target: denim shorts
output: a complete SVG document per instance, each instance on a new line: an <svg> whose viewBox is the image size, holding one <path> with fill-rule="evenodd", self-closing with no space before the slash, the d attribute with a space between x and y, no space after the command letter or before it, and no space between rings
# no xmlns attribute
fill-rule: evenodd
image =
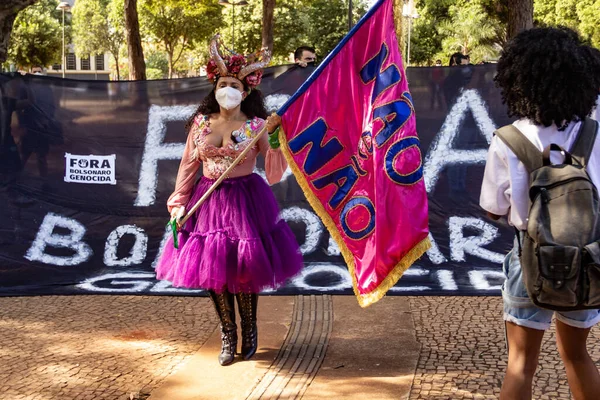
<svg viewBox="0 0 600 400"><path fill-rule="evenodd" d="M553 315L555 311L544 309L537 306L531 301L527 293L523 280L521 266L518 254L518 242L515 238L515 246L512 251L507 254L503 263L503 271L506 278L502 288L504 315L504 320L513 323L517 325L539 330L545 330L550 327ZM566 324L575 327L585 329L590 328L600 321L600 310L582 310L578 311L561 312L556 311L556 318Z"/></svg>

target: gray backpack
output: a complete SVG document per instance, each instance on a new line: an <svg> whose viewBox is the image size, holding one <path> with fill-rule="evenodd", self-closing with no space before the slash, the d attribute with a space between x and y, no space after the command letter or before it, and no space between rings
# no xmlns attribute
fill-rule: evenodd
<svg viewBox="0 0 600 400"><path fill-rule="evenodd" d="M530 298L537 305L550 310L567 311L595 308L600 308L600 204L597 190L587 173L586 169L596 138L599 123L588 118L584 121L570 152L555 144L549 145L542 153L516 128L511 125L501 128L495 133L514 153L530 174L529 196L530 206L526 232L519 232L523 244L519 250L524 282ZM562 164L551 164L550 151L564 151L565 159Z"/></svg>

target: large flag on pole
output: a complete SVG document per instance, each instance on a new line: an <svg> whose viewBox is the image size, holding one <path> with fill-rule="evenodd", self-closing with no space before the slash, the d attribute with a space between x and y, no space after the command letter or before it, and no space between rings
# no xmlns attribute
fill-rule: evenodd
<svg viewBox="0 0 600 400"><path fill-rule="evenodd" d="M282 116L282 131L280 138L285 155L308 200L320 217L339 246L353 280L353 287L360 305L365 307L381 299L403 274L431 246L428 237L428 202L423 178L422 157L417 136L415 114L395 31L393 13L393 0L379 0L315 71L308 80L277 113Z"/></svg>

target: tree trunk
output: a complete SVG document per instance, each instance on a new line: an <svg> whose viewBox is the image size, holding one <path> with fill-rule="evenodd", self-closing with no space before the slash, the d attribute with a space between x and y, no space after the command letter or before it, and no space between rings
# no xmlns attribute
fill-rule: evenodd
<svg viewBox="0 0 600 400"><path fill-rule="evenodd" d="M129 80L146 80L146 68L139 30L139 22L137 8L137 0L125 0L125 21L128 47L129 63Z"/></svg>
<svg viewBox="0 0 600 400"><path fill-rule="evenodd" d="M14 22L19 11L37 2L39 0L3 0L0 6L0 64L6 61L10 42L10 38Z"/></svg>
<svg viewBox="0 0 600 400"><path fill-rule="evenodd" d="M273 25L274 9L276 4L276 0L263 0L262 35L262 48L268 48L272 53L273 49Z"/></svg>
<svg viewBox="0 0 600 400"><path fill-rule="evenodd" d="M116 70L117 76L117 80L120 80L120 75L119 58L118 53L113 53L113 56L115 60Z"/></svg>
<svg viewBox="0 0 600 400"><path fill-rule="evenodd" d="M406 56L404 51L406 43L404 32L403 19L402 10L404 2L403 0L394 0L393 3L394 20L395 26L396 35L400 51L404 57Z"/></svg>
<svg viewBox="0 0 600 400"><path fill-rule="evenodd" d="M533 28L533 0L508 0L508 27L507 31L508 39L512 38L522 31Z"/></svg>
<svg viewBox="0 0 600 400"><path fill-rule="evenodd" d="M168 51L167 53L168 59L168 78L171 79L173 78L173 72L174 68L173 61L173 56L172 51Z"/></svg>

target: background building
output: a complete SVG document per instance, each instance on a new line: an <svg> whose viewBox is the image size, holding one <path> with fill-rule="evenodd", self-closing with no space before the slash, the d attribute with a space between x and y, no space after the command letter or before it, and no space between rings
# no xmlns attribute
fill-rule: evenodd
<svg viewBox="0 0 600 400"><path fill-rule="evenodd" d="M109 80L110 78L109 61L110 59L108 54L95 55L84 58L77 57L72 50L72 46L69 46L66 56L66 63L65 78L71 79L92 80ZM50 76L62 77L62 64L56 64L47 68L47 75Z"/></svg>
<svg viewBox="0 0 600 400"><path fill-rule="evenodd" d="M75 53L73 44L66 44L65 51L66 66L64 66L59 63L46 67L47 76L63 77L63 68L66 67L65 71L65 78L71 79L92 80L110 80L109 54L91 55L84 58L77 57ZM76 0L63 0L71 6L66 11L65 16L66 20L71 18L71 10L74 5Z"/></svg>

